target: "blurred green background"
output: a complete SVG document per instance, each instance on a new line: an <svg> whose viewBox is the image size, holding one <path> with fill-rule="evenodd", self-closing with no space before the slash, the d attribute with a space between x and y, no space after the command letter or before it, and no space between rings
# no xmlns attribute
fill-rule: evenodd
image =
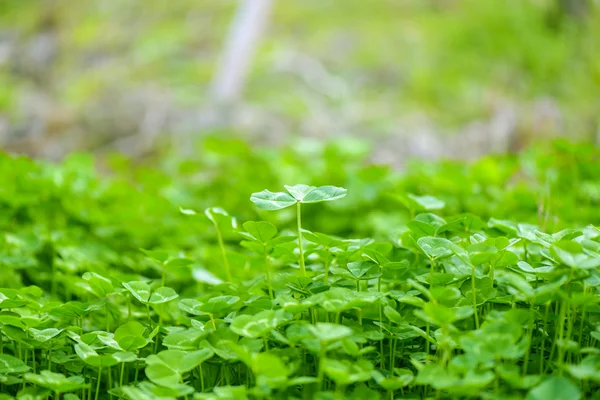
<svg viewBox="0 0 600 400"><path fill-rule="evenodd" d="M356 138L374 143L376 160L400 165L406 157L476 157L485 153L515 151L533 140L559 135L598 142L600 135L600 3L596 0L289 0L256 1L268 8L254 52L247 60L247 78L232 100L224 101L213 88L217 75L228 74L221 63L233 31L245 36L257 26L241 27L248 2L203 0L0 0L0 143L4 149L56 160L77 149L102 153L116 150L134 157L143 157L165 147L186 150L194 139L215 131L248 138L251 143L280 145L301 138Z"/></svg>

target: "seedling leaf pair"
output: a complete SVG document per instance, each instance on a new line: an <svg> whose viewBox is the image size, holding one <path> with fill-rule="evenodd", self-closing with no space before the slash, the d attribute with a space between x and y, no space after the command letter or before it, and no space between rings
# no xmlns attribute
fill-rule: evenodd
<svg viewBox="0 0 600 400"><path fill-rule="evenodd" d="M284 185L288 193L282 192L273 192L266 190L252 194L250 199L259 209L266 210L277 210L286 208L294 205L297 203L314 203L337 200L346 196L346 189L340 187L330 186L324 186L318 187L301 184L292 186Z"/></svg>

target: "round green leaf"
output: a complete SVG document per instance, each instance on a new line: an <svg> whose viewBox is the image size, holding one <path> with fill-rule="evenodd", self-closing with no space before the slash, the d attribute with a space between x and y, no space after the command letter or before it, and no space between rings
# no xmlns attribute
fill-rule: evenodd
<svg viewBox="0 0 600 400"><path fill-rule="evenodd" d="M21 373L26 372L31 368L26 365L19 359L10 355L6 354L0 354L0 374Z"/></svg>
<svg viewBox="0 0 600 400"><path fill-rule="evenodd" d="M527 395L526 400L578 400L581 396L580 390L567 378L558 376L551 376L543 381L542 383L531 390Z"/></svg>
<svg viewBox="0 0 600 400"><path fill-rule="evenodd" d="M312 325L308 327L309 331L321 342L332 342L337 341L352 335L352 329L346 326L330 323L317 323L316 325Z"/></svg>
<svg viewBox="0 0 600 400"><path fill-rule="evenodd" d="M268 222L264 221L248 221L243 224L244 228L251 237L257 241L264 244L270 239L274 237L277 233L277 228L272 224Z"/></svg>
<svg viewBox="0 0 600 400"><path fill-rule="evenodd" d="M122 285L137 299L143 304L147 304L150 297L151 291L150 286L144 282L138 281L132 281L130 282L123 282Z"/></svg>
<svg viewBox="0 0 600 400"><path fill-rule="evenodd" d="M85 382L84 378L80 376L71 376L67 378L65 375L45 370L37 374L28 373L24 376L27 381L39 386L52 390L54 392L63 393L78 390L88 386Z"/></svg>
<svg viewBox="0 0 600 400"><path fill-rule="evenodd" d="M281 192L272 192L268 190L263 190L263 191L251 194L250 200L260 209L265 210L277 210L289 207L297 203L296 199L289 194Z"/></svg>
<svg viewBox="0 0 600 400"><path fill-rule="evenodd" d="M165 303L171 301L175 299L180 296L172 288L166 287L161 287L154 291L151 295L148 302L151 304L158 304Z"/></svg>

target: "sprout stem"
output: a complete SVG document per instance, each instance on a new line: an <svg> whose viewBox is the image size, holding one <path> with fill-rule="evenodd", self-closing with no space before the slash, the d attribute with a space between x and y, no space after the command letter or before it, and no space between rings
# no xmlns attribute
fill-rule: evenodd
<svg viewBox="0 0 600 400"><path fill-rule="evenodd" d="M269 293L269 295L271 299L271 301L274 297L271 278L270 267L269 259L268 257L266 245L264 247L264 259L266 275Z"/></svg>
<svg viewBox="0 0 600 400"><path fill-rule="evenodd" d="M216 223L214 224L217 234L218 241L221 252L222 257L224 266L226 271L227 279L230 283L232 281L232 277L229 263L227 257L223 239L221 231Z"/></svg>
<svg viewBox="0 0 600 400"><path fill-rule="evenodd" d="M329 258L330 254L329 247L326 247L325 250L324 270L324 281L325 285L328 285L328 280L330 264Z"/></svg>
<svg viewBox="0 0 600 400"><path fill-rule="evenodd" d="M125 362L121 363L121 369L119 383L119 387L122 387L123 385L124 374L125 366Z"/></svg>
<svg viewBox="0 0 600 400"><path fill-rule="evenodd" d="M302 276L307 276L304 258L302 231L301 224L301 203L297 201L297 227L298 233L299 257L299 263L302 274Z"/></svg>
<svg viewBox="0 0 600 400"><path fill-rule="evenodd" d="M471 286L472 292L472 298L474 310L474 314L476 329L480 328L477 305L476 287L475 282L475 268L476 267L472 266Z"/></svg>
<svg viewBox="0 0 600 400"><path fill-rule="evenodd" d="M97 381L95 397L95 400L98 400L99 396L100 387L101 377L102 368L100 367L99 369Z"/></svg>

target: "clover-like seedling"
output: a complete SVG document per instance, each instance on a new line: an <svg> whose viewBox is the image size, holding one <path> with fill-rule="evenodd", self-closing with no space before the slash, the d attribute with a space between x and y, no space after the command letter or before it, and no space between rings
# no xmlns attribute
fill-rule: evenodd
<svg viewBox="0 0 600 400"><path fill-rule="evenodd" d="M323 365L325 374L331 378L339 386L344 387L350 384L367 381L371 378L371 374L374 370L374 366L370 361L364 360L355 361L343 360L326 359Z"/></svg>
<svg viewBox="0 0 600 400"><path fill-rule="evenodd" d="M328 312L340 313L350 308L349 304L354 297L356 292L346 288L337 287L333 287L328 290L314 295L304 301L304 305L315 306L320 306Z"/></svg>
<svg viewBox="0 0 600 400"><path fill-rule="evenodd" d="M322 387L325 370L325 366L327 354L327 348L330 343L342 340L352 335L353 332L351 328L342 325L329 323L316 323L318 324L308 326L309 333L310 332L320 344L318 372L317 378L320 386Z"/></svg>
<svg viewBox="0 0 600 400"><path fill-rule="evenodd" d="M132 320L119 327L114 333L114 339L122 350L134 352L148 344L150 340L143 336L146 329L140 322Z"/></svg>
<svg viewBox="0 0 600 400"><path fill-rule="evenodd" d="M371 371L372 378L376 381L378 385L389 391L396 390L408 386L414 379L414 374L410 370L402 368L394 368L394 375L389 375L387 376L376 370Z"/></svg>
<svg viewBox="0 0 600 400"><path fill-rule="evenodd" d="M111 294L115 292L115 288L112 284L111 280L94 272L87 272L82 275L82 279L86 281L90 291L95 294L99 298L104 298Z"/></svg>
<svg viewBox="0 0 600 400"><path fill-rule="evenodd" d="M271 223L264 221L248 221L243 224L245 231L238 232L247 240L241 242L243 246L263 256L264 260L268 288L271 299L274 297L272 285L269 256L273 250L275 246L291 241L295 239L293 236L282 236L276 237L278 232L276 227Z"/></svg>
<svg viewBox="0 0 600 400"><path fill-rule="evenodd" d="M111 280L101 275L94 272L87 272L82 275L82 279L86 282L80 282L79 285L83 287L83 288L97 296L100 300L99 304L104 305L106 328L108 331L109 327L109 317L110 313L109 308L112 304L108 301L108 297L112 294L116 293L117 289L113 285Z"/></svg>
<svg viewBox="0 0 600 400"><path fill-rule="evenodd" d="M289 386L289 381L288 377L292 371L281 358L271 353L250 353L245 347L234 345L240 355L240 359L250 368L256 377L257 384L252 393L261 397L268 397L274 388L275 389Z"/></svg>
<svg viewBox="0 0 600 400"><path fill-rule="evenodd" d="M222 314L234 310L237 306L240 298L236 296L217 296L211 298L205 302L201 302L195 299L182 299L178 305L180 309L193 315L208 315L215 331L217 328L215 320L215 314L220 313Z"/></svg>
<svg viewBox="0 0 600 400"><path fill-rule="evenodd" d="M329 273L331 263L332 253L341 251L341 247L345 244L344 240L327 235L323 233L313 232L307 230L303 230L303 238L307 240L308 242L313 243L314 248L314 252L318 253L323 260L323 268L324 270L323 281L325 285L329 285Z"/></svg>
<svg viewBox="0 0 600 400"><path fill-rule="evenodd" d="M204 214L213 224L217 234L217 238L226 274L227 279L230 283L232 279L231 271L228 258L227 257L226 250L223 239L223 230L226 228L230 228L237 229L237 221L235 217L229 215L224 209L217 207L213 207L205 209ZM199 215L195 210L179 208L181 212L186 215Z"/></svg>
<svg viewBox="0 0 600 400"><path fill-rule="evenodd" d="M58 398L60 394L74 391L88 387L89 385L85 383L84 377L78 376L71 376L67 377L62 374L45 370L37 374L29 373L25 374L25 378L27 381L48 389L55 393L55 397Z"/></svg>
<svg viewBox="0 0 600 400"><path fill-rule="evenodd" d="M274 330L280 325L288 320L290 316L286 315L283 310L265 310L253 315L239 315L234 318L229 328L238 335L254 339L264 337Z"/></svg>
<svg viewBox="0 0 600 400"><path fill-rule="evenodd" d="M446 258L451 256L454 254L451 247L452 243L448 239L429 236L418 238L416 243L420 252L430 259L430 275L429 284L433 286L433 276L435 269L435 264L437 260Z"/></svg>
<svg viewBox="0 0 600 400"><path fill-rule="evenodd" d="M152 326L152 320L150 316L150 305L156 306L157 305L169 302L178 298L180 296L172 288L166 287L160 287L153 291L147 283L140 281L132 281L130 282L123 282L122 285L139 301L146 306L149 325Z"/></svg>
<svg viewBox="0 0 600 400"><path fill-rule="evenodd" d="M113 354L100 354L90 346L82 341L74 345L75 352L84 363L90 366L98 369L97 383L96 390L95 400L97 400L99 396L102 373L103 368L109 368L121 362L120 357Z"/></svg>
<svg viewBox="0 0 600 400"><path fill-rule="evenodd" d="M416 212L423 211L430 211L443 209L445 206L444 202L432 196L427 195L421 196L416 195L411 193L407 193L406 195L401 195L393 196L408 208L412 216L414 216Z"/></svg>
<svg viewBox="0 0 600 400"><path fill-rule="evenodd" d="M168 252L161 250L152 250L140 249L148 258L161 265L162 274L161 277L161 286L165 286L166 282L166 276L167 272L170 268L183 267L194 263L194 261L190 259L183 257L171 257Z"/></svg>
<svg viewBox="0 0 600 400"><path fill-rule="evenodd" d="M123 285L135 298L145 305L154 304L152 305L165 303L174 300L179 296L172 288L164 287L157 288L156 290L152 291L149 285L140 281L132 281L130 282L124 282Z"/></svg>
<svg viewBox="0 0 600 400"><path fill-rule="evenodd" d="M252 194L250 199L259 209L266 210L279 210L296 205L297 228L299 252L299 263L302 275L306 277L306 271L302 238L301 213L301 204L306 204L337 200L346 196L347 190L341 187L329 186L324 186L318 187L301 184L291 186L285 185L285 189L289 192L273 192L266 190Z"/></svg>
<svg viewBox="0 0 600 400"><path fill-rule="evenodd" d="M192 352L188 352L177 350L165 350L155 355L151 355L146 358L146 376L155 384L166 387L178 387L182 381L182 374L190 371L212 357L215 353L209 348L204 348Z"/></svg>
<svg viewBox="0 0 600 400"><path fill-rule="evenodd" d="M580 243L574 241L560 240L553 244L550 248L550 254L555 261L560 265L564 265L574 269L594 269L600 266L600 257L596 254L591 253L585 249Z"/></svg>
<svg viewBox="0 0 600 400"><path fill-rule="evenodd" d="M38 343L38 347L50 347L49 343L55 338L59 336L63 331L63 329L51 328L40 330L33 328L29 328L28 331L31 339Z"/></svg>

